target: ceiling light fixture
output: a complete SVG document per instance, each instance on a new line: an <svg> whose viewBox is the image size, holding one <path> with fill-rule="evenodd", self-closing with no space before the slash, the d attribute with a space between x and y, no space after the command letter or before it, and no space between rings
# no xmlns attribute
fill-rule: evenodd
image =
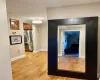
<svg viewBox="0 0 100 80"><path fill-rule="evenodd" d="M35 24L41 24L43 22L40 20L33 20L32 23Z"/></svg>
<svg viewBox="0 0 100 80"><path fill-rule="evenodd" d="M45 18L41 17L34 17L30 19L35 20L37 20L35 19L42 20Z"/></svg>
<svg viewBox="0 0 100 80"><path fill-rule="evenodd" d="M43 19L42 17L33 17L32 22L34 24L41 24Z"/></svg>

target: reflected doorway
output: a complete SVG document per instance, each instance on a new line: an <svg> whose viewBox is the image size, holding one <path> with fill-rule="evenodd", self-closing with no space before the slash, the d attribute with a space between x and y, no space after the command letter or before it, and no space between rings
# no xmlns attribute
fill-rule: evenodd
<svg viewBox="0 0 100 80"><path fill-rule="evenodd" d="M63 35L63 47L64 47L62 52L64 52L64 55L69 56L74 56L79 57L79 41L80 35L80 31L65 31Z"/></svg>
<svg viewBox="0 0 100 80"><path fill-rule="evenodd" d="M75 25L73 26L59 26L58 29L58 69L63 70L67 70L72 71L81 72L85 73L85 68L86 70L85 65L85 25Z"/></svg>

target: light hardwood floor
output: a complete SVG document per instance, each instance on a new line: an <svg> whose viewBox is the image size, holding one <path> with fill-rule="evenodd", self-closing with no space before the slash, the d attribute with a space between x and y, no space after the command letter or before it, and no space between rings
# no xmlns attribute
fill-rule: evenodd
<svg viewBox="0 0 100 80"><path fill-rule="evenodd" d="M73 71L81 72L85 73L85 58L81 58L72 56L60 56L58 62L59 60L58 64L59 62L58 67L58 69L64 70L68 70Z"/></svg>
<svg viewBox="0 0 100 80"><path fill-rule="evenodd" d="M13 80L83 80L81 79L76 79L64 77L52 76L48 75L47 72L47 52L39 52L37 53L26 53L26 57L24 58L22 58L18 60L12 62L12 70Z"/></svg>

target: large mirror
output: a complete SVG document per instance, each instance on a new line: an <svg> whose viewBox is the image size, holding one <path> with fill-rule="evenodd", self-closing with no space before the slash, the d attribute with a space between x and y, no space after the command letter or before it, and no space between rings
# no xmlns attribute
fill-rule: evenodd
<svg viewBox="0 0 100 80"><path fill-rule="evenodd" d="M49 20L48 23L48 73L49 75L53 75L67 77L83 79L90 80L98 80L97 75L97 64L98 48L98 29L98 17L83 17L83 18L65 19L61 19Z"/></svg>
<svg viewBox="0 0 100 80"><path fill-rule="evenodd" d="M58 69L63 70L74 71L81 72L85 73L86 72L85 69L86 71L85 65L86 67L85 63L86 65L85 60L85 44L86 38L85 40L86 36L85 37L86 33L86 25L84 24L80 25L71 25L67 26L69 25L65 26L67 25L63 26L58 26Z"/></svg>

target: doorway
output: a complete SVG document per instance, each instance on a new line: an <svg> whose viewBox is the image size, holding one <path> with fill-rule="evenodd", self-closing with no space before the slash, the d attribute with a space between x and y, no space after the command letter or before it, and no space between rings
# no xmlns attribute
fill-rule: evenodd
<svg viewBox="0 0 100 80"><path fill-rule="evenodd" d="M27 23L23 23L24 33L24 41L25 51L28 52L33 52L33 31L32 33L33 29L32 31L32 25Z"/></svg>
<svg viewBox="0 0 100 80"><path fill-rule="evenodd" d="M63 36L63 46L62 44L63 47L64 55L71 56L79 57L79 41L80 35L80 31L64 31Z"/></svg>
<svg viewBox="0 0 100 80"><path fill-rule="evenodd" d="M58 29L58 37L57 35L58 41L58 69L63 70L68 70L72 71L85 72L85 35L86 31L85 33L86 30L85 25L75 25L63 26L65 25L61 26L59 24Z"/></svg>
<svg viewBox="0 0 100 80"><path fill-rule="evenodd" d="M24 39L25 51L28 52L33 52L33 40L32 37L33 39L32 34L32 30L24 30Z"/></svg>
<svg viewBox="0 0 100 80"><path fill-rule="evenodd" d="M86 35L85 31L86 33L86 29L85 25L72 25L74 26L71 25L69 26L59 26L58 29L58 56L72 56L70 55L74 56L78 57L85 58L85 33ZM72 51L65 53L64 49L66 49L64 48L68 46L68 41L64 39L67 38L65 39L69 38L65 36L68 35L69 37L72 33L73 36L73 32L77 37L77 39L74 39L78 42L73 42L75 43L71 44L71 49L69 50L73 50ZM74 53L78 53L79 54L74 55L76 54L73 55L72 52L75 51ZM70 42L70 39L69 40ZM67 50L68 52L68 49Z"/></svg>

